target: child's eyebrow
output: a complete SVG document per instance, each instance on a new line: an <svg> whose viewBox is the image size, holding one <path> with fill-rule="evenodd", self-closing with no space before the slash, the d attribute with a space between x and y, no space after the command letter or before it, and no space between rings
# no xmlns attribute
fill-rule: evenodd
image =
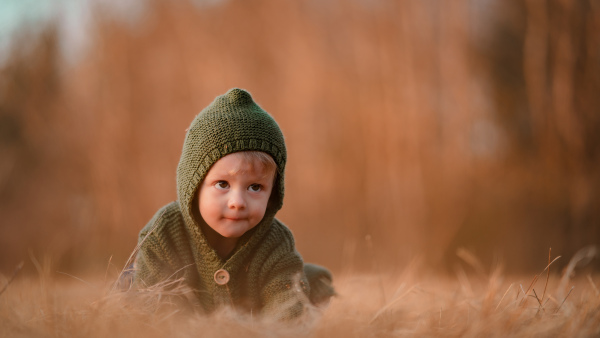
<svg viewBox="0 0 600 338"><path fill-rule="evenodd" d="M276 171L267 170L269 169L263 167L261 168L257 168L257 166L246 167L240 166L241 167L234 168L226 172L229 176L245 175L247 174L263 178L264 177L269 177L272 173L274 176L275 172Z"/></svg>
<svg viewBox="0 0 600 338"><path fill-rule="evenodd" d="M250 175L249 180L260 180L269 179L275 176L275 172L271 173L266 170L261 170L261 172L252 171L239 168L228 170L215 171L206 176L208 179L213 181L228 180L232 178L241 176Z"/></svg>
<svg viewBox="0 0 600 338"><path fill-rule="evenodd" d="M251 180L255 180L253 179L259 180L268 179L272 176L274 176L274 173L272 174L266 171L264 171L259 174L254 174L250 176ZM230 177L243 176L247 174L249 174L249 172L245 170L231 170L226 173L226 177Z"/></svg>

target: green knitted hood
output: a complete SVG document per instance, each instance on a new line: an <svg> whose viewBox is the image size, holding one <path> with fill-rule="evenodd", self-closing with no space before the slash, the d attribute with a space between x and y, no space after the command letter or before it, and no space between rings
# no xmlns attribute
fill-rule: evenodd
<svg viewBox="0 0 600 338"><path fill-rule="evenodd" d="M264 233L272 221L276 213L283 206L284 186L284 172L287 156L283 135L278 125L270 115L255 103L249 93L241 89L234 88L217 98L194 118L187 132L179 164L177 170L177 181L178 201L188 230L196 234L198 230L198 223L203 221L194 217L194 210L199 207L195 198L198 188L213 164L221 158L232 153L242 151L262 151L272 156L277 166L277 177L264 218L256 228L258 232Z"/></svg>

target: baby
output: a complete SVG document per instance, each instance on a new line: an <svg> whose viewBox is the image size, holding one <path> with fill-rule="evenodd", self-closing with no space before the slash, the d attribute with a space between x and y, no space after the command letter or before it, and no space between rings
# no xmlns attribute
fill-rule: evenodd
<svg viewBox="0 0 600 338"><path fill-rule="evenodd" d="M296 249L291 231L274 216L283 205L284 187L284 173L287 154L282 132L273 118L254 102L250 94L242 89L232 89L224 95L218 97L195 118L187 132L177 172L178 199L160 209L153 218L141 231L139 237L139 249L134 266L133 285L139 289L180 277L193 291L198 304L208 313L224 305L240 310L277 318L295 318L303 314L310 305L326 304L334 293L331 274L323 267L304 263Z"/></svg>

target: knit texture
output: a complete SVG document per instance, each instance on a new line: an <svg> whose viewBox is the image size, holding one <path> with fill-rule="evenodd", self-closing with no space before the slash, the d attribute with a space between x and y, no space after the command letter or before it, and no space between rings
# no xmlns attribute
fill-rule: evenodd
<svg viewBox="0 0 600 338"><path fill-rule="evenodd" d="M220 306L227 305L250 311L255 314L262 313L277 318L292 318L301 315L309 303L310 288L303 270L303 261L296 249L291 231L274 216L283 205L284 187L284 173L287 155L283 136L279 127L272 117L255 103L249 93L240 89L233 89L218 97L195 118L187 132L177 172L177 184L178 200L160 209L140 233L139 240L141 244L135 263L134 286L141 287L153 285L171 278L183 277L186 284L194 290L199 306L207 312L211 312ZM221 258L209 244L201 230L200 222L204 222L198 211L197 190L213 164L226 155L240 151L263 151L272 156L277 165L277 175L265 215L260 223L241 237L231 255L226 259ZM217 284L214 278L215 272L220 269L226 270L231 278L225 286Z"/></svg>

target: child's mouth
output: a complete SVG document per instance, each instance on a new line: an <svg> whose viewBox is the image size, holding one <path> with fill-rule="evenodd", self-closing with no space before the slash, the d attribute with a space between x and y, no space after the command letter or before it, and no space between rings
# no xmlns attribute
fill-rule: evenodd
<svg viewBox="0 0 600 338"><path fill-rule="evenodd" d="M245 218L231 217L224 217L224 219L232 221L239 221L244 219Z"/></svg>

